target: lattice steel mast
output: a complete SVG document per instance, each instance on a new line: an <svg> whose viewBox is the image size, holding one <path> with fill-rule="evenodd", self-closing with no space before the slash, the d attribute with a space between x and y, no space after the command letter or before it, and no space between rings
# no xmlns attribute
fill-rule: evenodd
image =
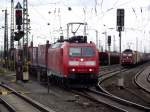
<svg viewBox="0 0 150 112"><path fill-rule="evenodd" d="M7 67L8 57L8 21L7 8L5 11L5 20L4 33L4 55L5 63L5 67Z"/></svg>
<svg viewBox="0 0 150 112"><path fill-rule="evenodd" d="M10 49L13 49L14 47L14 0L11 0L11 30L10 34L11 32L10 37Z"/></svg>
<svg viewBox="0 0 150 112"><path fill-rule="evenodd" d="M24 34L23 39L23 53L24 59L23 57L24 69L23 76L28 76L28 63L29 59L28 54L28 41L29 27L29 21L30 23L28 12L28 4L27 0L23 0L23 30Z"/></svg>
<svg viewBox="0 0 150 112"><path fill-rule="evenodd" d="M27 0L23 0L23 29L25 36L24 34L23 41L23 46L26 45L28 46L28 40L29 26L29 22L28 15L29 17L28 12L28 4Z"/></svg>

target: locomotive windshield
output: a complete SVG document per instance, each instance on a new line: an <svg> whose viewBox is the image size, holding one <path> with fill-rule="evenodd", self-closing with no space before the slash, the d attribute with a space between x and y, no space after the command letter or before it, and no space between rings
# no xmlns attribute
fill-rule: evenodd
<svg viewBox="0 0 150 112"><path fill-rule="evenodd" d="M76 48L73 48L73 47L69 49L69 55L72 57L90 57L95 56L95 52L93 48L87 47L78 48L80 47Z"/></svg>
<svg viewBox="0 0 150 112"><path fill-rule="evenodd" d="M132 50L131 49L127 49L122 52L132 52Z"/></svg>

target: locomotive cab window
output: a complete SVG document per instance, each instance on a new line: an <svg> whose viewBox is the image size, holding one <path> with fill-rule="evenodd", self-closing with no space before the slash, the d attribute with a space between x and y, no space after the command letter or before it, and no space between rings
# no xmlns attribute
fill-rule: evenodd
<svg viewBox="0 0 150 112"><path fill-rule="evenodd" d="M80 57L78 56L83 57L90 57L95 56L95 52L93 48L87 47L77 48L73 48L73 47L69 49L69 55L72 57Z"/></svg>
<svg viewBox="0 0 150 112"><path fill-rule="evenodd" d="M86 48L82 48L82 56L87 57L91 57L95 55L95 53L94 49L89 47L84 47Z"/></svg>
<svg viewBox="0 0 150 112"><path fill-rule="evenodd" d="M70 48L69 51L69 55L75 57L81 56L81 48Z"/></svg>

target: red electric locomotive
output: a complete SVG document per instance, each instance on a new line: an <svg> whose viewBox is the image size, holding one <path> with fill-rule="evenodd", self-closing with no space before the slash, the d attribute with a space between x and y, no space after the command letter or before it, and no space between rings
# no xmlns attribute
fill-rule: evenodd
<svg viewBox="0 0 150 112"><path fill-rule="evenodd" d="M134 51L130 49L127 49L123 51L121 58L121 64L124 66L130 66L136 64L136 60L134 59L136 59L136 55Z"/></svg>
<svg viewBox="0 0 150 112"><path fill-rule="evenodd" d="M33 48L35 47L30 48L32 52L30 52L31 57L32 60L29 69L30 72L36 71L33 73L37 74L37 78L41 80L43 79L47 80L48 77L50 81L63 82L63 84L67 85L65 84L79 85L80 88L82 84L83 85L87 86L86 87L97 84L99 69L99 60L98 51L95 44L91 42L92 43L87 43L87 36L76 36L75 34L81 25L87 25L84 23L71 23L67 25L71 25L73 27L74 24L78 26L76 30L71 32L75 35L69 38L69 34L67 39L63 39L62 35L60 39L55 43L51 45L47 43L46 45L41 45L37 47L39 48Z"/></svg>
<svg viewBox="0 0 150 112"><path fill-rule="evenodd" d="M139 51L134 51L130 49L127 49L123 51L121 59L121 64L124 66L131 66L136 65L142 63L148 59L145 53L137 52Z"/></svg>
<svg viewBox="0 0 150 112"><path fill-rule="evenodd" d="M60 80L59 79L66 83L84 84L89 85L98 83L97 82L97 81L99 70L99 66L98 51L94 43L75 43L69 42L63 41L65 42L59 42L52 45L50 49L49 47L48 54L48 76L50 76L52 78L56 77L54 78L58 80ZM73 38L77 38L79 37L75 37Z"/></svg>

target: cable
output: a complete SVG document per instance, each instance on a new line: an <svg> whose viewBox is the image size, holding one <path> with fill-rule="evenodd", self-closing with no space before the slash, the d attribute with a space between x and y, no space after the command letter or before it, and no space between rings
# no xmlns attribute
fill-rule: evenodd
<svg viewBox="0 0 150 112"><path fill-rule="evenodd" d="M137 20L137 15L134 8L132 8L133 13L135 14Z"/></svg>
<svg viewBox="0 0 150 112"><path fill-rule="evenodd" d="M101 2L101 11L103 12L102 8L103 4L103 0Z"/></svg>
<svg viewBox="0 0 150 112"><path fill-rule="evenodd" d="M41 17L44 21L47 20L37 9L30 4L29 4L34 11Z"/></svg>
<svg viewBox="0 0 150 112"><path fill-rule="evenodd" d="M103 16L99 17L98 16L99 20L100 20L104 18L108 13L108 12L113 11L113 10L118 8L119 7L132 3L132 2L136 0L132 0L128 1L119 5L115 6L116 7L112 7L108 9L106 9L105 13L103 10L102 14L98 14ZM101 6L103 3L104 2L101 2Z"/></svg>
<svg viewBox="0 0 150 112"><path fill-rule="evenodd" d="M119 0L115 0L117 1L113 4L113 7L115 7Z"/></svg>

